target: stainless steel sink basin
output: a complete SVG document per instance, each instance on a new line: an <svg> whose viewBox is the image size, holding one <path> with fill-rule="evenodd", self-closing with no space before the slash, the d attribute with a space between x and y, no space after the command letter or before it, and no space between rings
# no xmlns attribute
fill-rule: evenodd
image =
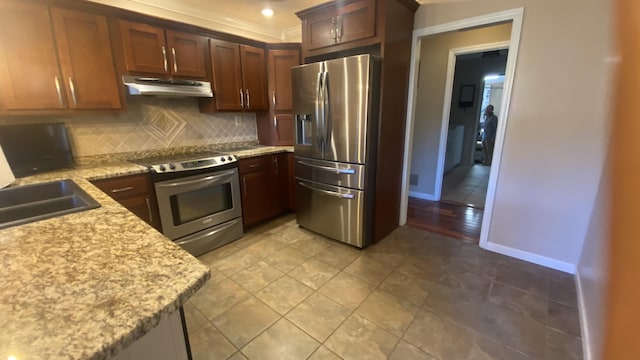
<svg viewBox="0 0 640 360"><path fill-rule="evenodd" d="M0 229L28 223L100 207L99 203L90 196L70 179L22 186L0 190Z"/></svg>

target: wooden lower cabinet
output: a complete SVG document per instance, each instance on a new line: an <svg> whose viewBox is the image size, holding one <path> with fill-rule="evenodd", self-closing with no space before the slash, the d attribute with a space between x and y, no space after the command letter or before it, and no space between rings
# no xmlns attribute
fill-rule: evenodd
<svg viewBox="0 0 640 360"><path fill-rule="evenodd" d="M148 174L145 173L98 180L91 182L97 187L147 223L160 231L161 228L156 197Z"/></svg>
<svg viewBox="0 0 640 360"><path fill-rule="evenodd" d="M276 154L240 159L239 164L239 172L242 202L243 221L246 228L284 213L291 209L290 203L291 199L290 192L290 177L292 173L288 156L293 155L286 153Z"/></svg>

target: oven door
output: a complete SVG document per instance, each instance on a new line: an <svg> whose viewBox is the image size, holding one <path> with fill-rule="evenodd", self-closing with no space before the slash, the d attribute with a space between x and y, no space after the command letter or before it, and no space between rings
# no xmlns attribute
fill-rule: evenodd
<svg viewBox="0 0 640 360"><path fill-rule="evenodd" d="M241 217L241 203L237 168L154 183L156 192L162 226L163 234L174 240L214 226L236 218Z"/></svg>

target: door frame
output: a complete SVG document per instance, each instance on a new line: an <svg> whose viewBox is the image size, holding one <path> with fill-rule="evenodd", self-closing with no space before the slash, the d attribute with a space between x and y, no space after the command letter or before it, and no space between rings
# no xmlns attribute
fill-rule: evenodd
<svg viewBox="0 0 640 360"><path fill-rule="evenodd" d="M403 182L400 213L400 225L406 224L409 193L410 189L409 180L410 175L415 111L421 43L422 39L428 36L438 34L470 28L491 25L511 21L512 23L511 36L509 42L509 54L505 71L505 79L502 102L502 108L500 112L495 144L494 149L494 159L490 171L488 186L479 244L483 248L487 248L497 181L500 166L512 91L524 13L524 7L513 9L460 20L413 30L412 42L411 63L408 94L403 173ZM443 155L439 153L438 168L444 163ZM441 142L443 131L446 144L446 132L441 128ZM447 96L447 91L445 91L445 99Z"/></svg>
<svg viewBox="0 0 640 360"><path fill-rule="evenodd" d="M427 200L439 201L441 198L442 187L446 154L446 146L448 134L448 127L450 119L451 102L453 97L453 88L457 56L487 51L496 50L509 49L510 45L510 41L497 42L450 49L448 56L447 75L445 83L445 88L440 138L439 143L438 158L436 174L436 181L433 199ZM500 114L500 119L505 118Z"/></svg>

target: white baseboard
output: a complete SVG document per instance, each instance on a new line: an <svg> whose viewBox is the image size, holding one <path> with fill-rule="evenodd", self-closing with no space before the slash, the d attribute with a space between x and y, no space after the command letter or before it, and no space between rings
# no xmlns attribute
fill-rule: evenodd
<svg viewBox="0 0 640 360"><path fill-rule="evenodd" d="M578 304L579 320L580 320L583 355L583 360L592 360L593 358L590 346L591 342L585 304L584 296L582 288L582 284L580 270L576 268L576 274L575 278Z"/></svg>
<svg viewBox="0 0 640 360"><path fill-rule="evenodd" d="M409 196L421 199L433 201L437 201L437 200L433 194L420 193L420 192L413 191L409 191Z"/></svg>
<svg viewBox="0 0 640 360"><path fill-rule="evenodd" d="M576 265L566 262L535 254L521 250L498 244L490 242L488 242L484 248L487 250L502 254L522 260L568 273L575 274L576 269Z"/></svg>

